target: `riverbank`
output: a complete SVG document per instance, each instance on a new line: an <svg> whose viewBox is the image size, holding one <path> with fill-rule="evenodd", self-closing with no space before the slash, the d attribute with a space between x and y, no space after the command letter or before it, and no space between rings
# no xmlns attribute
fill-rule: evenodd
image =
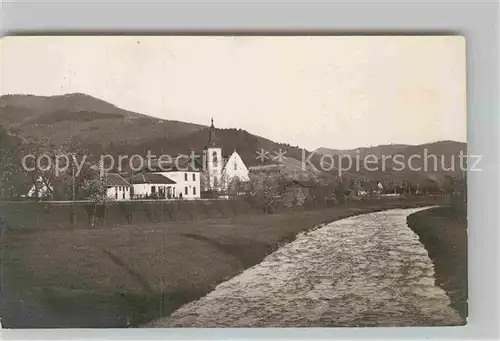
<svg viewBox="0 0 500 341"><path fill-rule="evenodd" d="M214 289L216 285L240 273L245 269L259 263L279 247L293 240L299 232L312 229L316 226L355 215L393 208L419 207L438 204L437 199L414 198L410 200L383 200L367 204L354 203L316 210L264 215L260 214L241 215L229 218L206 219L135 226L125 226L96 229L52 230L38 231L7 235L2 241L4 253L3 262L8 290L3 290L2 295L7 302L13 295L39 307L36 318L23 316L30 313L25 309L12 309L18 300L12 299L12 306L2 304L3 327L124 327L137 326L162 316L166 316L187 302L197 299Z"/></svg>
<svg viewBox="0 0 500 341"><path fill-rule="evenodd" d="M407 216L423 208L387 210L360 215L340 220L301 235L266 258L257 265L221 284L213 291L200 299L185 305L167 317L161 318L146 326L166 328L173 327L207 328L222 327L362 327L445 326L460 325L462 320L457 312L448 305L450 301L444 290L435 286L434 266L418 237L406 224Z"/></svg>
<svg viewBox="0 0 500 341"><path fill-rule="evenodd" d="M407 217L408 226L418 235L420 240L428 252L429 256L434 263L436 283L439 286L446 292L451 301L451 306L458 311L465 324L467 316L467 300L468 296L467 275L467 220L465 211L452 207L438 207L418 212Z"/></svg>

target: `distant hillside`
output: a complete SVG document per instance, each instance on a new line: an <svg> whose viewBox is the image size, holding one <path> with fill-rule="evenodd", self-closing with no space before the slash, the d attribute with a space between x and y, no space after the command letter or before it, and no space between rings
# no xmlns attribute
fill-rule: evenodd
<svg viewBox="0 0 500 341"><path fill-rule="evenodd" d="M7 95L0 97L0 122L11 130L15 131L29 141L36 141L43 137L47 138L49 143L58 145L70 139L76 140L85 144L98 144L105 146L111 143L140 143L151 138L160 137L171 138L194 132L205 126L177 121L164 120L121 109L112 104L85 94L76 93L49 97L29 95Z"/></svg>
<svg viewBox="0 0 500 341"><path fill-rule="evenodd" d="M57 147L69 140L77 142L81 147L87 150L90 158L105 154L131 156L135 154L146 156L148 151L155 155L166 154L173 156L180 154L187 154L191 150L200 153L208 141L208 127L190 123L161 119L121 109L112 104L88 95L78 93L49 97L26 95L7 95L0 97L0 124L15 132L24 145L43 143L46 148ZM330 171L324 172L320 162L322 155L346 155L363 157L369 154L375 155L380 163L382 154L387 156L402 154L406 161L412 154L424 155L424 149L430 154L447 156L446 165L452 156L456 157L461 150L466 150L466 144L452 141L444 141L415 146L396 144L345 150L319 148L310 160L313 165L307 163L303 169L302 160L308 160L309 152L298 147L273 141L250 133L242 129L216 129L216 133L222 144L224 155L228 155L236 149L246 164L255 172L278 172L297 178L314 176L321 177L327 173L338 178L337 163ZM393 162L387 161L385 170L369 171L362 166L358 169L352 168L342 173L343 176L361 176L370 180L409 181L413 182L440 181L447 175L462 176L457 162L454 172L445 171L440 168L436 171L393 171ZM263 161L258 158L258 153L262 149L269 152ZM284 159L280 162L275 158L280 149L283 153ZM413 160L413 166L422 166L421 160Z"/></svg>
<svg viewBox="0 0 500 341"><path fill-rule="evenodd" d="M315 152L324 155L348 155L353 156L358 155L363 156L371 154L374 155L391 155L396 153L410 146L403 144L391 144L389 145L381 145L370 147L361 147L359 148L346 150L325 148L324 147L316 149Z"/></svg>
<svg viewBox="0 0 500 341"><path fill-rule="evenodd" d="M43 143L48 147L52 146L56 147L69 140L76 141L93 155L109 154L116 155L146 155L149 149L155 155L163 154L176 155L180 153L185 154L190 150L199 152L205 147L208 137L208 130L206 126L170 120L165 120L121 109L112 104L85 94L77 93L50 97L28 95L7 95L0 97L0 123L16 133L27 143ZM302 150L297 146L282 144L254 135L242 129L217 129L217 135L222 143L226 156L236 149L247 165L267 165L276 163L272 158L279 149L287 152L283 172L300 173L298 168L302 155ZM256 152L262 149L270 151L268 158L262 162L258 160Z"/></svg>
<svg viewBox="0 0 500 341"><path fill-rule="evenodd" d="M462 142L450 141L437 141L439 142L428 143L420 145L387 145L349 150L339 150L324 148L320 148L315 151L334 156L343 155L347 155L352 158L353 166L348 172L362 176L370 180L389 180L399 182L408 181L414 183L420 183L433 182L442 183L447 176L458 177L464 176L462 170L459 157L461 150L464 155L467 153L467 144ZM377 170L371 170L364 168L363 161L367 155L372 155L378 160L374 163L369 163L368 168ZM356 155L359 155L361 166L359 170L355 169ZM348 160L343 160L343 169L348 168Z"/></svg>
<svg viewBox="0 0 500 341"><path fill-rule="evenodd" d="M406 159L413 155L419 155L424 156L424 151L427 150L427 155L449 155L458 155L462 150L465 155L466 153L467 147L466 143L453 141L439 141L420 145L410 145L398 144L382 145L371 147L362 147L349 150L345 150L325 148L319 148L315 150L315 152L323 155L330 155L335 156L342 155L349 156L354 158L358 155L362 158L368 155L372 155L378 159L380 159L384 156L393 156L398 154L403 155ZM414 160L415 164L418 165L418 160Z"/></svg>

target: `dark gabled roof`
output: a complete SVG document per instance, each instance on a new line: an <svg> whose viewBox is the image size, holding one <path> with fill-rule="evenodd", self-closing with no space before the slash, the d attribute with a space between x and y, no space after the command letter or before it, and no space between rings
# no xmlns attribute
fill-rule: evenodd
<svg viewBox="0 0 500 341"><path fill-rule="evenodd" d="M134 176L129 179L129 182L133 184L176 184L176 182L165 176L161 174L147 173L142 173Z"/></svg>
<svg viewBox="0 0 500 341"><path fill-rule="evenodd" d="M124 186L131 186L129 182L123 178L120 174L114 173L107 173L106 176L106 185L107 187Z"/></svg>
<svg viewBox="0 0 500 341"><path fill-rule="evenodd" d="M171 162L164 161L163 159L161 163L159 159L151 160L151 165L148 171L153 172L161 172L178 171L199 172L203 171L203 167L199 156L195 156L179 155L171 160Z"/></svg>

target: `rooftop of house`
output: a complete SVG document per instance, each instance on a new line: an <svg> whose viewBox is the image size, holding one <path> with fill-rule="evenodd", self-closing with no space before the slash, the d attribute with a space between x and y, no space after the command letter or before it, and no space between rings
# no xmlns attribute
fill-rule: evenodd
<svg viewBox="0 0 500 341"><path fill-rule="evenodd" d="M116 173L107 173L106 176L106 185L107 187L124 186L131 186L129 182L123 178L120 174Z"/></svg>
<svg viewBox="0 0 500 341"><path fill-rule="evenodd" d="M150 167L146 167L146 171L152 172L156 172L160 171L163 172L178 171L199 172L203 171L202 163L199 156L197 157L190 156L184 155L180 155L176 157L169 160L161 160L157 159L151 160Z"/></svg>
<svg viewBox="0 0 500 341"><path fill-rule="evenodd" d="M161 174L147 173L141 173L131 177L129 180L130 183L135 184L176 184L176 182L165 176Z"/></svg>

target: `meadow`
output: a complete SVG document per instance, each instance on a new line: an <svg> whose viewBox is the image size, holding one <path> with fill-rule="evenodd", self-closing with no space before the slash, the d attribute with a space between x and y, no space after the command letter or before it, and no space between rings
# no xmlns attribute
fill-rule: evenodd
<svg viewBox="0 0 500 341"><path fill-rule="evenodd" d="M277 248L295 239L297 234L345 217L388 209L446 204L446 197L414 197L350 202L321 208L303 209L271 214L240 212L225 216L219 211L220 216L172 221L92 227L65 227L67 219L52 226L42 226L16 230L11 228L2 238L3 289L2 322L7 327L127 327L139 326L161 316L166 316L185 303L197 299L214 289L217 284L260 262ZM27 308L18 306L23 303Z"/></svg>

